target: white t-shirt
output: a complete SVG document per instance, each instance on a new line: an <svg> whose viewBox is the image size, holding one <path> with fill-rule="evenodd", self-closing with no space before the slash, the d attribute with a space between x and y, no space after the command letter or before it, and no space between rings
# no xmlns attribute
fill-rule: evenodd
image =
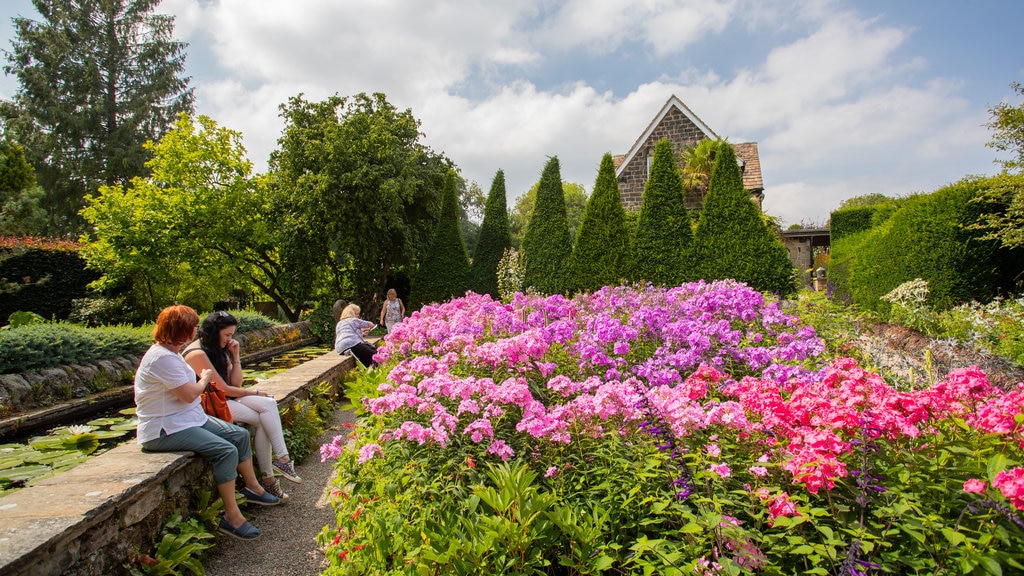
<svg viewBox="0 0 1024 576"><path fill-rule="evenodd" d="M189 403L183 402L174 394L173 389L196 380L196 374L180 355L158 344L154 344L144 355L136 372L134 381L136 413L138 419L137 440L140 444L159 438L161 429L170 434L192 427L201 426L207 422L207 414L203 411L199 397Z"/></svg>

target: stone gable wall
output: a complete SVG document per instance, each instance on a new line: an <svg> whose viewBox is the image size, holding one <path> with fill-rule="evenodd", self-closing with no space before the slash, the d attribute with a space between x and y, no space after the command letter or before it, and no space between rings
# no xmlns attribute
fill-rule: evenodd
<svg viewBox="0 0 1024 576"><path fill-rule="evenodd" d="M705 134L678 108L672 107L652 132L642 146L621 172L618 180L623 204L627 210L639 210L648 173L648 159L653 153L654 145L663 138L668 138L677 153L685 148L694 146L705 138ZM700 191L686 191L686 208L695 210L701 208L703 197Z"/></svg>

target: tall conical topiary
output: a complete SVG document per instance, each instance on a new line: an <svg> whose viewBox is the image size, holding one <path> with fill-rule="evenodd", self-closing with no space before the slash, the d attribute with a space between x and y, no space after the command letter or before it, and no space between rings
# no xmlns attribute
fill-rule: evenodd
<svg viewBox="0 0 1024 576"><path fill-rule="evenodd" d="M483 220L469 275L469 289L481 294L489 294L495 298L499 297L497 277L497 269L505 251L511 245L506 197L505 177L503 170L499 169L495 175L487 198Z"/></svg>
<svg viewBox="0 0 1024 576"><path fill-rule="evenodd" d="M462 296L466 292L469 263L464 242L460 232L457 193L457 175L451 169L446 176L440 217L425 255L419 266L413 282L410 299L415 306L433 302L442 302L457 296Z"/></svg>
<svg viewBox="0 0 1024 576"><path fill-rule="evenodd" d="M742 177L734 151L729 143L722 143L718 148L701 217L694 235L695 256L700 276L708 281L731 278L744 282L757 290L787 294L795 289L794 270L785 247L770 229L759 209L743 186Z"/></svg>
<svg viewBox="0 0 1024 576"><path fill-rule="evenodd" d="M655 144L653 158L648 179L644 190L636 235L633 245L635 258L634 279L648 281L660 285L675 285L694 278L692 271L692 246L693 232L690 219L684 203L684 190L671 143L664 139Z"/></svg>
<svg viewBox="0 0 1024 576"><path fill-rule="evenodd" d="M632 273L633 260L625 220L626 216L622 203L611 153L606 153L602 158L592 195L587 203L569 268L571 276L569 283L572 289L589 292L594 291L603 286L619 284Z"/></svg>
<svg viewBox="0 0 1024 576"><path fill-rule="evenodd" d="M538 187L536 204L527 224L522 244L523 252L526 260L525 285L545 294L561 293L566 291L566 268L571 255L572 247L558 157L552 157L545 166Z"/></svg>

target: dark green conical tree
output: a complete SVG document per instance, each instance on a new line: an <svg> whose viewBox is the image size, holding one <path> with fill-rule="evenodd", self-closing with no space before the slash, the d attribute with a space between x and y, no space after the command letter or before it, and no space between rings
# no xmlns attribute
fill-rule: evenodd
<svg viewBox="0 0 1024 576"><path fill-rule="evenodd" d="M616 177L612 155L607 152L602 158L592 195L587 203L569 268L571 274L570 285L574 290L592 292L606 285L617 285L630 276L633 264L629 238L625 222L626 217Z"/></svg>
<svg viewBox="0 0 1024 576"><path fill-rule="evenodd" d="M413 282L410 299L414 306L435 302L439 303L464 294L467 289L467 277L469 269L469 262L459 225L459 212L457 196L457 176L454 171L449 170L445 180L440 218L429 243L428 249L419 266Z"/></svg>
<svg viewBox="0 0 1024 576"><path fill-rule="evenodd" d="M558 157L552 157L544 168L538 188L536 204L528 222L523 240L523 253L526 259L525 284L543 294L552 294L565 292L567 279L566 268L571 255L572 247Z"/></svg>
<svg viewBox="0 0 1024 576"><path fill-rule="evenodd" d="M469 288L480 294L489 294L495 298L499 298L497 279L498 265L505 252L511 245L506 197L505 179L503 170L499 169L494 177L486 202L484 216L469 275Z"/></svg>
<svg viewBox="0 0 1024 576"><path fill-rule="evenodd" d="M694 278L692 271L692 248L693 232L690 219L684 203L684 192L671 143L664 139L655 144L654 153L649 175L642 198L640 214L633 250L635 260L634 279L648 281L660 285L675 285Z"/></svg>
<svg viewBox="0 0 1024 576"><path fill-rule="evenodd" d="M709 281L731 278L744 282L757 290L787 294L795 289L793 265L784 246L770 229L759 209L743 186L742 177L734 151L729 143L722 143L718 148L701 217L694 234L695 257L700 277Z"/></svg>

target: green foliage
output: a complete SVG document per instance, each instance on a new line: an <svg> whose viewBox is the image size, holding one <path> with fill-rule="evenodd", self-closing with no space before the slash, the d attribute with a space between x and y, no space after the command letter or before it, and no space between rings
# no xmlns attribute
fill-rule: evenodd
<svg viewBox="0 0 1024 576"><path fill-rule="evenodd" d="M88 364L97 360L144 352L152 342L151 329L122 326L114 326L99 328L87 328L83 326L60 322L56 323L32 324L0 331L0 373L15 373L36 369L50 368L66 365Z"/></svg>
<svg viewBox="0 0 1024 576"><path fill-rule="evenodd" d="M161 531L161 538L155 549L154 557L144 561L139 557L135 566L129 568L132 576L178 576L187 572L197 576L202 576L206 574L200 559L205 550L213 546L214 534L208 530L195 518L184 519L177 509Z"/></svg>
<svg viewBox="0 0 1024 576"><path fill-rule="evenodd" d="M446 178L442 209L428 248L420 263L412 285L412 291L410 297L414 309L424 304L443 302L457 296L464 295L468 287L467 278L469 271L469 261L458 223L458 209L456 189L458 175L451 170Z"/></svg>
<svg viewBox="0 0 1024 576"><path fill-rule="evenodd" d="M673 285L695 278L693 268L693 232L689 215L685 207L682 184L674 157L672 145L666 138L655 144L649 176L644 189L635 239L633 245L635 264L634 279L652 282L657 285Z"/></svg>
<svg viewBox="0 0 1024 576"><path fill-rule="evenodd" d="M984 178L967 178L929 194L907 198L886 224L866 232L850 262L849 283L854 302L866 310L887 311L889 305L880 298L901 284L919 278L926 281L930 291L928 304L941 310L968 300L987 301L1002 291L1010 291L1014 286L1014 278L1023 270L1020 254L1000 248L995 240L984 240L981 232L969 227L977 221L983 205L972 201L986 184Z"/></svg>
<svg viewBox="0 0 1024 576"><path fill-rule="evenodd" d="M601 161L593 192L587 204L579 234L570 260L571 287L577 290L592 291L606 285L618 284L630 276L633 266L630 240L625 221L625 211L622 204L611 154L606 153Z"/></svg>
<svg viewBox="0 0 1024 576"><path fill-rule="evenodd" d="M279 321L268 317L254 310L232 310L228 312L238 320L237 333L244 333L267 328L283 324Z"/></svg>
<svg viewBox="0 0 1024 576"><path fill-rule="evenodd" d="M104 274L93 286L103 293L128 285L131 303L152 319L166 304L185 303L198 310L207 309L235 289L257 288L283 309L288 317L295 320L304 294L287 291L283 268L275 247L280 236L291 234L278 227L268 205L267 189L252 174L252 164L246 157L240 134L218 126L212 119L201 115L194 121L183 114L161 141L145 145L154 155L146 166L153 172L149 178L135 178L128 187L118 185L102 187L100 196L87 196L88 205L81 213L93 230L83 237L88 244L81 250L90 267Z"/></svg>
<svg viewBox="0 0 1024 576"><path fill-rule="evenodd" d="M717 154L702 215L694 233L695 262L700 278L708 281L731 278L741 281L760 291L769 291L785 295L795 291L794 269L784 246L762 217L760 210L743 186L741 173L732 147L722 143Z"/></svg>
<svg viewBox="0 0 1024 576"><path fill-rule="evenodd" d="M17 311L10 314L8 318L9 324L3 328L14 328L30 324L46 323L46 319L40 315L32 312Z"/></svg>
<svg viewBox="0 0 1024 576"><path fill-rule="evenodd" d="M0 235L25 235L44 234L48 215L43 207L45 193L41 187L37 186L34 170L26 159L23 147L13 142L1 141L0 146Z"/></svg>
<svg viewBox="0 0 1024 576"><path fill-rule="evenodd" d="M678 154L681 166L680 173L684 187L688 189L699 188L706 191L709 179L713 169L716 151L720 143L728 140L713 140L705 138L695 146L686 148Z"/></svg>
<svg viewBox="0 0 1024 576"><path fill-rule="evenodd" d="M537 181L525 194L520 196L509 213L509 226L511 242L511 246L521 251L523 238L528 224L536 204L538 188L541 182ZM569 224L570 236L574 243L581 224L588 197L583 186L577 183L562 181L562 187L566 208L566 214Z"/></svg>
<svg viewBox="0 0 1024 576"><path fill-rule="evenodd" d="M283 431L289 455L295 462L300 463L307 457L318 449L317 440L325 429L325 422L337 408L338 398L329 382L322 382L309 389L307 398L298 400L281 412Z"/></svg>
<svg viewBox="0 0 1024 576"><path fill-rule="evenodd" d="M984 239L998 240L1003 247L1012 249L1024 246L1024 174L1013 174L1006 172L984 180L985 186L979 190L979 194L974 201L986 205L978 220L970 228L986 232Z"/></svg>
<svg viewBox="0 0 1024 576"><path fill-rule="evenodd" d="M525 258L514 248L507 248L499 264L497 272L497 278L498 290L500 298L505 301L509 300L517 293L525 290Z"/></svg>
<svg viewBox="0 0 1024 576"><path fill-rule="evenodd" d="M1010 157L1001 161L1005 171L1019 173L1024 167L1024 102L1015 106L1007 102L1002 102L989 109L991 121L987 125L993 132L992 140L986 145L996 150L1010 153ZM1024 85L1019 82L1014 82L1010 85L1018 98L1024 98Z"/></svg>
<svg viewBox="0 0 1024 576"><path fill-rule="evenodd" d="M320 303L307 315L305 315L302 319L310 321L310 331L319 338L322 343L329 346L333 346L336 324L331 304Z"/></svg>
<svg viewBox="0 0 1024 576"><path fill-rule="evenodd" d="M506 251L511 245L506 197L505 176L501 169L495 175L488 195L478 242L474 251L469 276L469 289L481 294L489 294L493 297L499 297L497 272L499 263Z"/></svg>
<svg viewBox="0 0 1024 576"><path fill-rule="evenodd" d="M41 248L0 248L0 318L5 318L14 311L31 311L48 318L67 319L73 308L73 301L86 295L88 284L97 278L97 273L86 269L86 261L74 250Z"/></svg>
<svg viewBox="0 0 1024 576"><path fill-rule="evenodd" d="M566 209L565 196L562 185L558 157L551 157L545 166L537 190L537 201L528 221L522 244L522 252L525 259L525 284L543 293L550 294L565 292L567 279L566 268L571 255L572 245Z"/></svg>
<svg viewBox="0 0 1024 576"><path fill-rule="evenodd" d="M51 231L62 235L80 231L82 221L77 217L84 196L105 184L124 183L147 172L143 166L148 155L142 143L160 138L179 112L191 112L194 98L184 72L186 44L173 40L173 16L155 13L160 0L90 2L33 0L42 21L14 17L15 35L5 71L16 76L20 85L11 105L9 126L25 146L43 189L47 191L46 205L50 210Z"/></svg>
<svg viewBox="0 0 1024 576"><path fill-rule="evenodd" d="M864 206L866 207L847 208L834 211L830 214L830 238L831 242L836 242L854 233L863 231L872 227L872 220L877 208L872 206Z"/></svg>
<svg viewBox="0 0 1024 576"><path fill-rule="evenodd" d="M423 255L441 209L443 186L452 162L422 144L419 123L410 110L399 111L380 94L362 94L350 97L333 96L321 102L308 102L299 95L281 107L285 125L278 150L272 153L270 179L275 192L275 223L288 233L276 243L286 270L295 285L312 284L309 299L327 301L341 295L353 294L356 301L368 303L385 291L392 271L418 261Z"/></svg>

